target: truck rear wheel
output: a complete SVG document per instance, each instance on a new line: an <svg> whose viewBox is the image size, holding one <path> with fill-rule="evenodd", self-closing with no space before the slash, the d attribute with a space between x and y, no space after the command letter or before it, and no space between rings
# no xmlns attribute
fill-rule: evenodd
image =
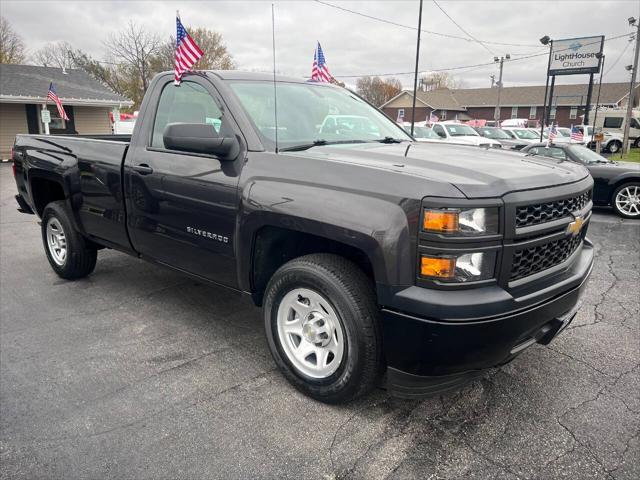
<svg viewBox="0 0 640 480"><path fill-rule="evenodd" d="M356 265L339 256L330 254L312 254L295 259L282 266L272 277L267 287L264 305L264 315L266 335L271 353L280 370L290 383L304 393L320 401L328 403L339 403L348 401L366 393L373 388L380 372L381 362L381 348L379 312L372 283Z"/></svg>
<svg viewBox="0 0 640 480"><path fill-rule="evenodd" d="M48 204L44 209L41 226L43 243L48 260L54 271L61 277L67 279L77 279L89 275L95 268L97 257L97 248L87 240L74 229L64 201L57 201Z"/></svg>

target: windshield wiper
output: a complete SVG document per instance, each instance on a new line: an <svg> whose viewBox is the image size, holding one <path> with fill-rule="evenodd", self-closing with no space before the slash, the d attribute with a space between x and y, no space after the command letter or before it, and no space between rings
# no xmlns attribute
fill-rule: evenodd
<svg viewBox="0 0 640 480"><path fill-rule="evenodd" d="M279 149L280 152L291 151L303 151L318 146L332 145L339 144L362 143L366 143L366 141L364 140L350 139L352 140L328 141L323 139L319 139L310 143L291 146L280 148Z"/></svg>
<svg viewBox="0 0 640 480"><path fill-rule="evenodd" d="M388 144L395 143L400 143L405 140L403 140L388 136L385 136L384 138L376 140L377 142L382 143Z"/></svg>

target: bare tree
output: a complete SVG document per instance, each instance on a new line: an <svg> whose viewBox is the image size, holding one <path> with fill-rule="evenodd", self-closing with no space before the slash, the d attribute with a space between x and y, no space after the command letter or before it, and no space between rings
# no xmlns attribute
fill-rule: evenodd
<svg viewBox="0 0 640 480"><path fill-rule="evenodd" d="M448 88L453 89L458 88L462 88L463 82L459 81L449 73L445 72L434 72L421 76L420 81L420 85L427 91L443 88Z"/></svg>
<svg viewBox="0 0 640 480"><path fill-rule="evenodd" d="M22 39L12 28L9 23L4 17L0 17L0 63L24 63L25 59L25 46Z"/></svg>
<svg viewBox="0 0 640 480"><path fill-rule="evenodd" d="M59 42L49 43L36 51L33 55L33 59L38 65L62 68L76 68L78 64L76 64L72 45L64 40Z"/></svg>
<svg viewBox="0 0 640 480"><path fill-rule="evenodd" d="M192 38L204 52L202 57L198 61L194 67L196 69L207 70L211 69L218 70L229 70L235 68L235 64L232 57L223 41L222 34L205 28L196 28L188 30ZM167 42L163 43L159 50L158 54L152 61L153 69L156 73L162 71L174 69L176 43L175 36L171 36Z"/></svg>
<svg viewBox="0 0 640 480"><path fill-rule="evenodd" d="M135 22L131 21L124 29L117 34L110 35L104 44L108 52L116 64L122 65L129 74L135 75L143 94L147 89L153 73L150 64L151 60L159 53L161 42L157 34L146 31L139 27Z"/></svg>
<svg viewBox="0 0 640 480"><path fill-rule="evenodd" d="M402 91L402 86L399 80L395 78L384 79L377 77L362 77L358 79L356 83L357 93L371 103L377 107L379 107Z"/></svg>

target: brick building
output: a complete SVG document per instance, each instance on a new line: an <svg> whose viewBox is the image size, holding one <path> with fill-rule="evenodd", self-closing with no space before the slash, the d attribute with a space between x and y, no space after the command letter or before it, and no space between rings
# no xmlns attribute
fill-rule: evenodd
<svg viewBox="0 0 640 480"><path fill-rule="evenodd" d="M416 121L424 121L432 112L442 120L464 120L478 119L493 120L498 96L498 88L454 89L443 88L430 91L418 91L416 101ZM540 86L504 87L501 93L500 119L523 118L528 119L534 123L542 121L544 107L545 85ZM553 106L550 117L561 126L568 126L581 123L585 108L588 84L575 84L573 85L556 85L554 91ZM601 88L599 106L616 107L626 106L629 89L629 83L604 83ZM411 121L413 96L411 91L404 91L379 107L393 119L398 118L398 111L403 110L405 121ZM593 88L592 99L592 112L595 107L599 87L596 83ZM634 87L633 103L634 107L638 106L640 94L638 86Z"/></svg>

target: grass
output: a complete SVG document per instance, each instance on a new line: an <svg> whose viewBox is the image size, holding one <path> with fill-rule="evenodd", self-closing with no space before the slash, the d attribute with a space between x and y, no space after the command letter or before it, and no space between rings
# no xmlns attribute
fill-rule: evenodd
<svg viewBox="0 0 640 480"><path fill-rule="evenodd" d="M616 161L620 161L633 162L640 163L640 148L631 148L629 152L625 155L621 157L620 154L613 154L609 156L610 159Z"/></svg>

